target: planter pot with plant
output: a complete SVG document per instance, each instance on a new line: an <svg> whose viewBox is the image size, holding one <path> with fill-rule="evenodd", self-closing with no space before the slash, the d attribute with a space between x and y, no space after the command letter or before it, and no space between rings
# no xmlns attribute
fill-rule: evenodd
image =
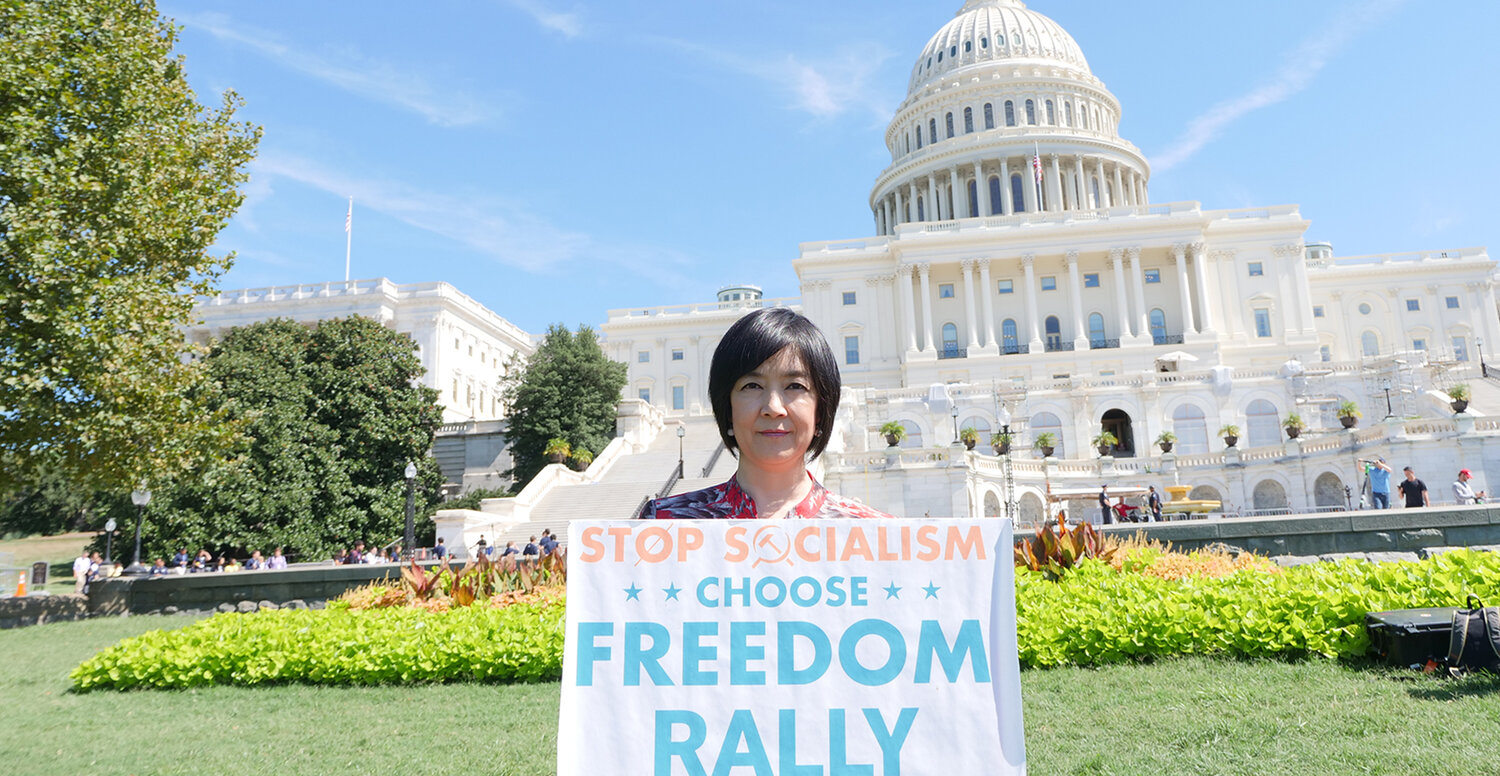
<svg viewBox="0 0 1500 776"><path fill-rule="evenodd" d="M1005 455L1009 454L1012 443L1012 435L1005 433L994 433L990 441L996 455Z"/></svg>
<svg viewBox="0 0 1500 776"><path fill-rule="evenodd" d="M1048 432L1044 432L1037 435L1034 440L1034 447L1040 451L1044 457L1050 457L1054 454L1057 439L1055 434Z"/></svg>
<svg viewBox="0 0 1500 776"><path fill-rule="evenodd" d="M1469 404L1470 396L1469 386L1464 383L1459 383L1447 388L1446 393L1450 400L1450 405L1455 413L1464 412Z"/></svg>
<svg viewBox="0 0 1500 776"><path fill-rule="evenodd" d="M572 452L570 443L563 439L559 438L552 438L547 443L544 449L544 454L550 463L561 464L570 456Z"/></svg>
<svg viewBox="0 0 1500 776"><path fill-rule="evenodd" d="M898 446L907 434L905 427L900 423L896 421L889 421L882 425L879 431L884 437L889 447L893 448Z"/></svg>
<svg viewBox="0 0 1500 776"><path fill-rule="evenodd" d="M586 471L593 461L594 457L592 453L586 449L580 449L573 452L569 459L574 470L581 472Z"/></svg>
<svg viewBox="0 0 1500 776"><path fill-rule="evenodd" d="M1119 441L1117 437L1112 433L1107 431L1103 431L1094 437L1091 442L1097 449L1101 456L1108 456Z"/></svg>
<svg viewBox="0 0 1500 776"><path fill-rule="evenodd" d="M1297 413L1290 413L1283 422L1283 426L1288 438L1297 438L1306 427L1305 421Z"/></svg>
<svg viewBox="0 0 1500 776"><path fill-rule="evenodd" d="M1164 431L1156 438L1156 442L1163 453L1170 453L1177 438L1174 433L1168 431Z"/></svg>
<svg viewBox="0 0 1500 776"><path fill-rule="evenodd" d="M968 450L973 450L979 440L979 433L977 429L971 426L962 428L959 435L960 439Z"/></svg>
<svg viewBox="0 0 1500 776"><path fill-rule="evenodd" d="M1341 402L1338 407L1336 413L1342 425L1346 430L1355 427L1361 414L1357 404L1355 402L1346 400Z"/></svg>
<svg viewBox="0 0 1500 776"><path fill-rule="evenodd" d="M1240 433L1240 429L1237 425L1231 424L1225 424L1219 431L1227 447L1236 447Z"/></svg>

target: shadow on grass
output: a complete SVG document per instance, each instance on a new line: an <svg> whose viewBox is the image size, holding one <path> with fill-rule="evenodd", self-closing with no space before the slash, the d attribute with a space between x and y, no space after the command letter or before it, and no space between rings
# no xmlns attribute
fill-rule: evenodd
<svg viewBox="0 0 1500 776"><path fill-rule="evenodd" d="M1490 696L1500 693L1500 676L1483 672L1470 674L1435 684L1407 689L1407 694L1416 699L1448 702L1465 698Z"/></svg>

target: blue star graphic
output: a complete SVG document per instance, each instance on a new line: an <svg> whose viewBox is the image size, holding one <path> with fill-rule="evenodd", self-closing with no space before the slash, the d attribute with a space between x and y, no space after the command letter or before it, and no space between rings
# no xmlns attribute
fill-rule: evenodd
<svg viewBox="0 0 1500 776"><path fill-rule="evenodd" d="M895 585L894 580L891 584L883 589L887 594L887 600L894 599L899 599L899 592L902 588Z"/></svg>
<svg viewBox="0 0 1500 776"><path fill-rule="evenodd" d="M937 591L941 588L930 581L928 586L921 588L927 593L926 598L937 598Z"/></svg>
<svg viewBox="0 0 1500 776"><path fill-rule="evenodd" d="M639 600L638 596L641 591L633 582L632 585L624 589L627 596L627 600Z"/></svg>
<svg viewBox="0 0 1500 776"><path fill-rule="evenodd" d="M680 593L681 589L676 586L674 582L667 587L663 589L667 600L678 600L678 594Z"/></svg>

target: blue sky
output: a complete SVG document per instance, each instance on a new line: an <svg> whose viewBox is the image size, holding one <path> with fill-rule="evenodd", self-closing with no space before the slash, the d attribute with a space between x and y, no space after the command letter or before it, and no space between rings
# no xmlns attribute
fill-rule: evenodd
<svg viewBox="0 0 1500 776"><path fill-rule="evenodd" d="M355 196L352 277L451 283L530 332L554 322L601 324L610 308L706 301L725 283L757 282L769 296L795 296L797 243L872 234L868 187L890 160L881 138L923 44L962 6L961 0L767 0L733 3L674 0L430 0L426 3L175 0L159 8L183 27L178 47L202 103L231 88L245 100L240 116L265 128L244 206L218 240L239 257L221 285L227 289L343 279L347 196ZM1152 160L1151 197L1156 202L1198 200L1211 209L1300 203L1313 240L1331 241L1340 255L1446 249L1496 244L1497 126L1500 4L1486 0L1261 0L1253 4L1172 0L1132 3L1037 0L1028 6L1056 20L1080 42L1092 68L1123 104L1122 133Z"/></svg>

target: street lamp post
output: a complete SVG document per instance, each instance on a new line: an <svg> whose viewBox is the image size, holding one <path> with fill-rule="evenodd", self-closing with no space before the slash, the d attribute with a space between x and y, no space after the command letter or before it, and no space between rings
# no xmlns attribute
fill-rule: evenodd
<svg viewBox="0 0 1500 776"><path fill-rule="evenodd" d="M1487 368L1483 355L1482 345L1483 343L1482 338L1476 338L1475 342L1481 370L1481 377L1488 377Z"/></svg>
<svg viewBox="0 0 1500 776"><path fill-rule="evenodd" d="M679 424L677 428L676 434L679 440L679 463L678 470L679 478L684 476L684 457L683 446L686 433L684 425Z"/></svg>
<svg viewBox="0 0 1500 776"><path fill-rule="evenodd" d="M1387 412L1386 419L1391 419L1394 415L1390 398L1391 383L1388 379L1382 381L1382 385L1385 395L1387 406Z"/></svg>
<svg viewBox="0 0 1500 776"><path fill-rule="evenodd" d="M137 523L135 531L133 561L123 573L128 576L145 576L149 574L149 570L141 561L141 539L144 508L150 503L152 496L151 492L143 484L132 491L131 496L132 503L136 506L137 516Z"/></svg>
<svg viewBox="0 0 1500 776"><path fill-rule="evenodd" d="M403 555L407 559L415 557L415 527L414 523L415 505L415 479L417 475L417 466L412 462L408 462L404 471L407 486L406 493L405 528Z"/></svg>
<svg viewBox="0 0 1500 776"><path fill-rule="evenodd" d="M951 409L951 413L953 421L954 431L954 444L959 444L960 440L958 426L958 418L959 410L955 402Z"/></svg>
<svg viewBox="0 0 1500 776"><path fill-rule="evenodd" d="M104 561L107 564L112 563L112 544L113 534L116 530L117 524L115 518L109 518L105 524L106 540L106 551Z"/></svg>

